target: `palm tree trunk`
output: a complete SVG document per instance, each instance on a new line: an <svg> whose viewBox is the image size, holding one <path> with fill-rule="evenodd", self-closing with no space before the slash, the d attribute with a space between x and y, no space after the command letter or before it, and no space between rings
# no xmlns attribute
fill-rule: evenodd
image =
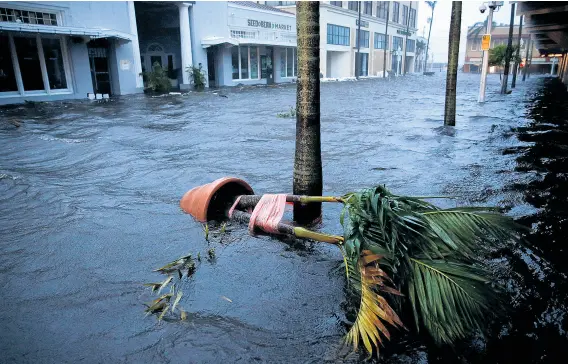
<svg viewBox="0 0 568 364"><path fill-rule="evenodd" d="M320 40L319 5L317 1L297 2L296 8L297 30L298 73L297 84L297 106L296 143L293 179L293 193L297 195L312 195L321 196L323 191L320 130L320 82L319 77L320 67L319 46ZM294 220L302 224L310 223L321 217L321 203L312 203L308 204L294 203Z"/></svg>
<svg viewBox="0 0 568 364"><path fill-rule="evenodd" d="M386 70L387 50L389 50L389 40L388 31L390 7L390 2L387 2L387 8L385 34L385 47L383 55L383 78L387 77L386 76Z"/></svg>
<svg viewBox="0 0 568 364"><path fill-rule="evenodd" d="M429 49L429 45L431 33L432 26L433 20L434 11L434 7L432 7L432 13L430 23L428 39L427 41L426 54L424 66L424 72L427 71L428 53Z"/></svg>
<svg viewBox="0 0 568 364"><path fill-rule="evenodd" d="M456 108L456 95L457 73L459 53L459 47L461 27L462 5L462 1L454 1L452 4L452 11L450 27L448 57L448 63L446 85L445 111L444 118L444 125L455 126Z"/></svg>
<svg viewBox="0 0 568 364"><path fill-rule="evenodd" d="M512 48L513 34L514 24L515 10L516 4L513 2L511 5L511 12L509 30L508 40L506 52L505 57L505 61L503 79L501 87L501 94L506 94L508 85L508 76L510 68L510 64L512 53Z"/></svg>
<svg viewBox="0 0 568 364"><path fill-rule="evenodd" d="M515 88L516 86L516 81L519 64L520 50L521 39L522 35L522 30L523 16L522 14L520 18L519 31L517 45L515 60L513 69L512 82L511 88Z"/></svg>

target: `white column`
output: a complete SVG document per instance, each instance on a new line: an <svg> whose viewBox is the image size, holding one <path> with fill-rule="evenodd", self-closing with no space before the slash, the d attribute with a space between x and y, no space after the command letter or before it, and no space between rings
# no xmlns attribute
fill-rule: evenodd
<svg viewBox="0 0 568 364"><path fill-rule="evenodd" d="M133 35L132 42L134 61L134 70L136 77L136 88L143 88L143 79L141 75L142 70L141 61L139 42L136 19L134 1L128 1L128 8L130 28L130 33Z"/></svg>
<svg viewBox="0 0 568 364"><path fill-rule="evenodd" d="M190 4L186 3L178 4L179 8L180 28L181 51L182 65L181 69L183 81L182 81L184 85L189 85L190 81L188 71L187 73L187 68L192 66L192 59L191 38L189 18L189 8Z"/></svg>

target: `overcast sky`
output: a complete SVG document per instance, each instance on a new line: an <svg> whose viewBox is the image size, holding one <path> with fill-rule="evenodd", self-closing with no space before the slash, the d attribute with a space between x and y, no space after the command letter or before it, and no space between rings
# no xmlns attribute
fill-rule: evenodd
<svg viewBox="0 0 568 364"><path fill-rule="evenodd" d="M434 62L447 62L449 29L451 15L452 1L437 1L434 13L434 18L430 43L430 49L434 54ZM462 12L460 52L459 62L461 65L464 61L467 27L472 25L477 22L483 21L487 18L488 10L484 14L480 14L479 7L484 1L462 1ZM431 11L425 1L420 1L418 12L418 35L422 36L424 30L424 37L427 38L428 34L428 25L427 20L431 15ZM494 13L494 21L498 24L509 24L511 7L509 1L505 1L504 6ZM515 17L515 24L518 24L520 17Z"/></svg>

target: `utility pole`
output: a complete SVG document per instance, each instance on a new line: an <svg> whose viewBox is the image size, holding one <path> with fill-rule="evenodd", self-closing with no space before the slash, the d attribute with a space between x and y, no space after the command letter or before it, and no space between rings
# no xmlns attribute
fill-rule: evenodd
<svg viewBox="0 0 568 364"><path fill-rule="evenodd" d="M505 58L504 74L503 76L501 88L501 94L506 94L507 92L508 80L508 76L510 68L510 64L512 53L512 49L513 31L514 25L515 9L516 5L513 1L511 4L511 14L510 18L509 31L508 40Z"/></svg>
<svg viewBox="0 0 568 364"><path fill-rule="evenodd" d="M387 6L386 20L385 37L385 45L383 61L383 78L387 77L386 76L386 63L387 51L389 48L389 41L388 30L390 11L390 2L386 2ZM391 71L392 73L392 68Z"/></svg>
<svg viewBox="0 0 568 364"><path fill-rule="evenodd" d="M361 6L362 2L358 0L357 5L358 3L358 32L356 37L357 43L357 51L355 59L356 59L355 66L356 79L359 79L360 67L360 58L361 28Z"/></svg>
<svg viewBox="0 0 568 364"><path fill-rule="evenodd" d="M407 44L409 31L410 15L412 8L412 2L410 2L410 5L407 16L407 25L405 37L404 52L403 60L404 64L403 71L403 75L407 74L406 73L407 63L406 65Z"/></svg>
<svg viewBox="0 0 568 364"><path fill-rule="evenodd" d="M519 30L517 46L516 52L515 61L513 69L512 83L511 88L515 88L518 69L519 65L520 47L521 43L522 31L523 15L521 15L520 20Z"/></svg>
<svg viewBox="0 0 568 364"><path fill-rule="evenodd" d="M485 98L486 80L487 78L489 51L484 49L483 54L482 72L481 76L480 89L478 102L485 102ZM490 35L492 26L493 12L497 6L493 0L489 4L489 12L487 20L487 25L486 34ZM479 10L483 13L486 9L485 5L482 5Z"/></svg>
<svg viewBox="0 0 568 364"><path fill-rule="evenodd" d="M529 33L529 38L526 46L525 59L525 64L523 70L523 74L522 81L524 82L526 78L528 66L529 66L529 50L531 47L531 40L530 35Z"/></svg>

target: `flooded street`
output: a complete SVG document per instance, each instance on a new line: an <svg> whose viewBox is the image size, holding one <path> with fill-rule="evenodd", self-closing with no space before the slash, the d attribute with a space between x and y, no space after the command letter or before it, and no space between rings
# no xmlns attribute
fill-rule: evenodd
<svg viewBox="0 0 568 364"><path fill-rule="evenodd" d="M317 244L293 245L268 237L249 237L246 227L232 224L223 240L214 237L207 243L201 225L180 210L179 199L189 189L227 175L243 178L259 193L292 192L295 119L276 117L296 104L295 84L285 86L222 89L225 98L210 92L164 97L136 96L119 98L106 103L74 101L0 108L0 283L3 307L0 311L0 362L37 363L118 362L197 363L244 362L297 363L342 362L338 349L346 330L344 278L341 253L334 247ZM510 292L513 310L509 319L495 325L494 334L486 341L478 339L461 344L455 351L437 349L415 336L399 334L382 352L385 362L553 363L568 354L566 305L568 288L566 259L568 156L568 108L565 87L552 78L532 76L509 95L498 95L499 76L488 77L487 103L478 105L479 75L459 73L456 128L443 128L445 72L430 77L412 76L391 80L321 83L321 117L324 194L337 195L371 185L384 184L396 194L460 196L457 200L435 202L448 205L499 205L519 221L535 228L525 248L503 252L495 261ZM151 271L186 253L204 254L211 245L216 251L216 261L202 263L193 279L184 283L181 304L188 313L186 322L159 322L153 317L144 317L144 303L153 298L144 284L164 278ZM340 234L339 206L324 205L323 231ZM356 355L345 360L358 362Z"/></svg>

